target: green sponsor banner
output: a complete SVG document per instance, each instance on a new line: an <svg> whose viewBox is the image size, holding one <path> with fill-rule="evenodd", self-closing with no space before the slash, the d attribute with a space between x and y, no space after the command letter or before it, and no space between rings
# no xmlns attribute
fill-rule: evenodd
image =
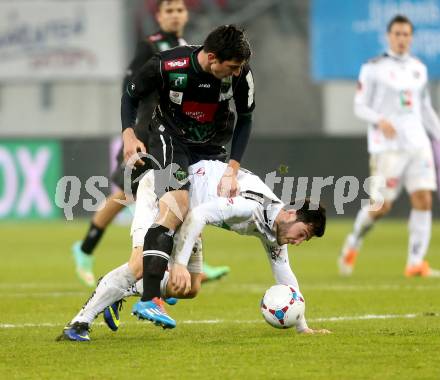
<svg viewBox="0 0 440 380"><path fill-rule="evenodd" d="M49 140L30 141L26 140L10 140L0 143L0 220L43 219L53 219L61 216L61 210L55 205L55 195L57 182L61 175L61 150L60 145L57 141Z"/></svg>

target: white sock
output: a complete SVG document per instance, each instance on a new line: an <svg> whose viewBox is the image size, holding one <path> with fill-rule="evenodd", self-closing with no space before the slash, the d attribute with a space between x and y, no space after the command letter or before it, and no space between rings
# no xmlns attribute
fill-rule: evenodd
<svg viewBox="0 0 440 380"><path fill-rule="evenodd" d="M128 288L133 285L136 279L126 263L110 272L102 278L92 295L77 315L72 319L71 323L76 322L84 322L91 324L98 314L104 310L108 306L121 299Z"/></svg>
<svg viewBox="0 0 440 380"><path fill-rule="evenodd" d="M354 223L353 231L348 237L348 242L349 246L356 249L360 249L364 237L368 231L373 227L374 221L369 214L369 207L364 207L359 210Z"/></svg>
<svg viewBox="0 0 440 380"><path fill-rule="evenodd" d="M412 209L411 211L408 225L409 233L408 258L407 263L409 265L417 265L421 263L426 255L431 237L432 211L424 211Z"/></svg>
<svg viewBox="0 0 440 380"><path fill-rule="evenodd" d="M123 299L133 296L141 296L143 293L143 279L141 279L124 291Z"/></svg>

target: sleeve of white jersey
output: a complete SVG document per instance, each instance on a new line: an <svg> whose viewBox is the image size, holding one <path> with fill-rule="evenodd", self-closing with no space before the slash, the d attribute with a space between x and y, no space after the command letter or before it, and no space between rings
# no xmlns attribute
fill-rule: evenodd
<svg viewBox="0 0 440 380"><path fill-rule="evenodd" d="M174 259L176 263L186 266L188 264L194 244L204 227L208 224L213 224L221 226L223 222L233 221L235 224L248 219L253 215L256 203L239 196L234 198L226 198L220 197L200 205L191 210L186 217L181 227L177 238L175 255Z"/></svg>
<svg viewBox="0 0 440 380"><path fill-rule="evenodd" d="M275 250L263 243L268 258L270 263L273 275L277 284L291 285L295 288L299 290L299 285L297 279L290 266L287 245L284 245L276 249ZM301 332L308 328L306 320L304 315L298 322L296 328L298 332Z"/></svg>
<svg viewBox="0 0 440 380"><path fill-rule="evenodd" d="M373 73L374 69L372 64L364 64L361 68L359 77L358 81L358 85L354 100L354 114L359 118L369 123L373 124L377 124L382 117L379 113L372 109L370 104L372 97L374 94L375 85Z"/></svg>
<svg viewBox="0 0 440 380"><path fill-rule="evenodd" d="M434 110L432 106L431 99L428 86L425 86L422 95L422 118L423 124L425 128L434 141L440 141L440 121L438 116Z"/></svg>

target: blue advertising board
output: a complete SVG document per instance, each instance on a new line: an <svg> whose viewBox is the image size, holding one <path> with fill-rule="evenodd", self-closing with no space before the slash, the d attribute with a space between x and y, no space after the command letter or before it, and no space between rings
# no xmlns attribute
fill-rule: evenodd
<svg viewBox="0 0 440 380"><path fill-rule="evenodd" d="M440 0L312 0L311 19L311 48L312 76L314 80L354 79L358 76L360 65L368 59L387 51L386 28L389 20L397 14L403 14L410 18L415 27L411 53L421 59L428 67L430 78L440 79Z"/></svg>

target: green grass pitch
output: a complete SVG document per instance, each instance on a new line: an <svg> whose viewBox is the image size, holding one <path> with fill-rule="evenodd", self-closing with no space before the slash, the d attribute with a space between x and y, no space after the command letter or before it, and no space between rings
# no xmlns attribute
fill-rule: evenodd
<svg viewBox="0 0 440 380"><path fill-rule="evenodd" d="M299 280L306 302L306 315L311 327L330 329L333 333L327 336L301 336L290 330L277 330L264 323L258 307L265 289L272 285L273 281L265 255L257 240L212 228L207 229L205 235L205 256L211 265L230 265L232 273L220 281L205 285L197 299L182 301L167 310L179 323L175 330L167 331L135 320L129 313L133 299L127 302L122 312L123 324L116 334L102 325L100 315L91 332L91 343L54 342L64 324L70 320L91 292L76 281L69 249L73 241L82 237L87 226L84 222L1 224L0 305L0 379L308 379L440 379L440 279L405 279L403 273L406 257L407 234L406 221L385 221L377 225L368 238L361 253L355 273L352 278L339 278L336 269L336 259L344 237L351 227L351 221L330 220L326 236L290 249L291 264ZM127 227L111 226L96 252L96 274L101 275L128 259L130 243ZM440 267L440 222L433 227L432 241L428 257L433 267Z"/></svg>

